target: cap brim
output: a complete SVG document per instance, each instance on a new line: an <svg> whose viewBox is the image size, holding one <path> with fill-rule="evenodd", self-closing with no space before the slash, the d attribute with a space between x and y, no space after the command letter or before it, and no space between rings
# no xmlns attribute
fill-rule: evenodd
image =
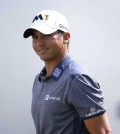
<svg viewBox="0 0 120 134"><path fill-rule="evenodd" d="M56 31L57 31L57 29L44 25L35 25L37 26L29 27L29 28L25 30L24 35L23 33L24 38L27 38L32 35L34 30L36 30L44 34L50 34Z"/></svg>

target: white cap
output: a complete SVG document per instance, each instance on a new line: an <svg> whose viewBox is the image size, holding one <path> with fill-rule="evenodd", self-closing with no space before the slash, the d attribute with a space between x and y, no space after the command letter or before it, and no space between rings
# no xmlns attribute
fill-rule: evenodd
<svg viewBox="0 0 120 134"><path fill-rule="evenodd" d="M69 32L69 28L67 20L65 17L65 16L58 12L51 10L44 10L37 14L33 20L31 27L27 28L24 33L23 35L25 39L26 38L30 36L31 36L33 30L36 30L44 34L50 34L58 30L64 31L65 32Z"/></svg>

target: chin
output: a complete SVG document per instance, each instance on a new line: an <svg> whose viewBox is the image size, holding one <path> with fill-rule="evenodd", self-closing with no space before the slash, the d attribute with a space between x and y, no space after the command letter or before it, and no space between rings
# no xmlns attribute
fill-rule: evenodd
<svg viewBox="0 0 120 134"><path fill-rule="evenodd" d="M50 60L46 57L39 56L41 60L46 61Z"/></svg>

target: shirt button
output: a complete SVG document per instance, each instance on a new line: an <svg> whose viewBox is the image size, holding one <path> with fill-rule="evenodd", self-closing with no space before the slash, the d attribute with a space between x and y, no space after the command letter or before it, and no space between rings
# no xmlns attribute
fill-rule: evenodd
<svg viewBox="0 0 120 134"><path fill-rule="evenodd" d="M47 84L45 81L44 86Z"/></svg>

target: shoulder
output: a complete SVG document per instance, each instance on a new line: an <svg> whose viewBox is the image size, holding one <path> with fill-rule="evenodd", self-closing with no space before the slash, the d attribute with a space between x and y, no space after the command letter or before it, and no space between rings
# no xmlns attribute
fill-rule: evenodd
<svg viewBox="0 0 120 134"><path fill-rule="evenodd" d="M75 85L80 85L78 86L82 85L81 86L85 85L84 86L86 85L89 86L87 85L95 87L99 89L100 87L99 83L96 81L96 80L88 70L86 67L76 61L73 60L69 65L69 73L71 78L73 82L71 82Z"/></svg>
<svg viewBox="0 0 120 134"><path fill-rule="evenodd" d="M33 87L35 87L39 79L39 75L38 73L35 77L33 85Z"/></svg>
<svg viewBox="0 0 120 134"><path fill-rule="evenodd" d="M82 75L83 74L90 75L90 74L87 68L78 62L74 60L72 60L72 61L69 65L69 69L71 77L73 78L77 75Z"/></svg>

